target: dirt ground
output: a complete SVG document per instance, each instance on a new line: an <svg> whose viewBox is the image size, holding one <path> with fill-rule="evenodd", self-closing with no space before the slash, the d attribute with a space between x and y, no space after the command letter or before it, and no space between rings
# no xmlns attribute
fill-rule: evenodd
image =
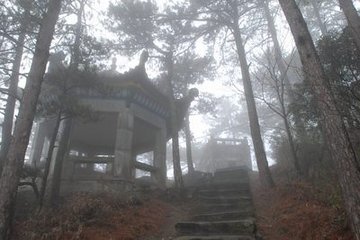
<svg viewBox="0 0 360 240"><path fill-rule="evenodd" d="M311 184L306 182L295 180L288 182L281 178L276 179L277 185L274 189L267 189L259 184L257 173L253 173L251 177L252 189L257 218L257 224L261 235L267 240L352 240L354 239L350 230L338 191L335 186L331 187L315 187Z"/></svg>

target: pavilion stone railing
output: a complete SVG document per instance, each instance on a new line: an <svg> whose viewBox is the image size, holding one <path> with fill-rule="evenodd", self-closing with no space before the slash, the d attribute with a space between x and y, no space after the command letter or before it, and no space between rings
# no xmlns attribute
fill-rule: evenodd
<svg viewBox="0 0 360 240"><path fill-rule="evenodd" d="M114 157L110 156L102 157L90 157L74 156L70 156L64 167L64 173L65 179L78 180L97 180L101 179L106 180L110 180L119 179L119 177L115 177L113 168L114 164ZM133 162L133 168L149 172L152 174L158 171L158 168L148 164L137 161ZM101 169L101 171L95 171L95 164L106 164L105 168Z"/></svg>

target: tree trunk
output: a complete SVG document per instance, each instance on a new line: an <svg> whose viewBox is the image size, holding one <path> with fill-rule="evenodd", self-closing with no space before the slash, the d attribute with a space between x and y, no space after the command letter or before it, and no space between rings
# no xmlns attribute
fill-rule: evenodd
<svg viewBox="0 0 360 240"><path fill-rule="evenodd" d="M41 188L40 190L39 205L40 209L42 208L44 200L45 193L46 191L47 181L50 169L51 162L53 153L55 147L56 139L58 132L61 120L61 111L59 111L56 117L56 122L54 128L54 129L49 145L49 149L46 160L45 164L44 171L42 178Z"/></svg>
<svg viewBox="0 0 360 240"><path fill-rule="evenodd" d="M346 17L352 36L353 37L358 49L360 50L360 17L352 1L353 0L339 0L339 4L343 11Z"/></svg>
<svg viewBox="0 0 360 240"><path fill-rule="evenodd" d="M63 162L66 156L67 156L69 139L70 137L72 123L72 119L68 117L64 117L64 119L62 123L62 129L60 133L60 136L59 145L55 160L53 173L52 180L51 184L52 183L50 195L50 202L53 206L54 205L56 204L59 197L61 181L62 170L63 166Z"/></svg>
<svg viewBox="0 0 360 240"><path fill-rule="evenodd" d="M17 192L17 188L21 172L24 162L24 158L30 135L32 125L35 114L36 106L49 54L49 49L52 39L55 27L59 14L61 6L61 0L50 0L48 6L47 12L42 21L35 47L35 51L26 84L23 98L14 132L14 137L11 142L7 156L7 160L4 166L0 181L0 240L10 239L10 229L15 208L15 204Z"/></svg>
<svg viewBox="0 0 360 240"><path fill-rule="evenodd" d="M294 141L289 122L289 121L285 114L283 118L284 121L285 129L287 136L289 144L291 154L293 158L294 166L296 171L300 176L303 175L303 172L299 162L299 159L297 155Z"/></svg>
<svg viewBox="0 0 360 240"><path fill-rule="evenodd" d="M85 6L86 0L81 0L79 10L77 14L77 20L75 34L75 40L72 49L72 54L70 66L74 69L78 70L77 69L80 63L81 59L81 54L80 50L82 31L82 16L84 12L84 8Z"/></svg>
<svg viewBox="0 0 360 240"><path fill-rule="evenodd" d="M175 128L175 130L172 130L172 148L173 158L174 172L175 188L179 189L180 191L183 187L183 182L181 166L180 161L179 141L179 139L178 132ZM177 122L176 119L175 122ZM171 122L174 123L174 121ZM171 125L174 126L174 124Z"/></svg>
<svg viewBox="0 0 360 240"><path fill-rule="evenodd" d="M178 130L179 123L178 122L177 112L175 100L172 80L173 74L173 54L170 50L166 55L167 79L168 83L170 103L171 119L171 127L172 145L173 161L174 175L175 187L179 190L183 189L183 184L182 171L180 161L179 139Z"/></svg>
<svg viewBox="0 0 360 240"><path fill-rule="evenodd" d="M327 35L328 31L327 32L327 28L325 24L322 20L321 18L319 5L318 0L312 0L310 1L313 7L314 15L315 15L317 24L318 24L321 31L322 35Z"/></svg>
<svg viewBox="0 0 360 240"><path fill-rule="evenodd" d="M299 8L294 0L279 0L279 1L289 24L297 46L304 69L304 73L309 80L311 88L316 99L319 110L322 115L323 125L328 143L330 152L335 163L345 205L356 239L360 240L360 193L359 189L360 183L360 167L353 149L343 122L338 110L336 108L335 100L326 84L326 76L310 34Z"/></svg>
<svg viewBox="0 0 360 240"><path fill-rule="evenodd" d="M19 74L23 52L27 26L28 26L29 10L25 10L24 15L21 22L20 33L15 50L15 55L12 68L12 72L10 78L10 84L8 90L8 96L5 108L4 119L2 127L2 137L0 155L0 174L5 160L8 152L11 140L14 116L18 84L19 80Z"/></svg>
<svg viewBox="0 0 360 240"><path fill-rule="evenodd" d="M265 184L271 187L275 185L270 172L265 151L263 142L261 136L261 134L256 107L250 76L246 55L238 23L236 20L233 29L234 38L236 43L237 51L239 57L242 75L243 81L244 91L246 100L249 119L250 125L250 129L254 147L256 159L259 171L260 178L263 184Z"/></svg>
<svg viewBox="0 0 360 240"><path fill-rule="evenodd" d="M176 106L174 96L173 94L169 97L173 99L170 100L171 112L171 124L172 144L173 164L174 169L174 173L175 187L180 190L183 188L183 184L182 171L180 161L179 139L179 137L177 127L178 129L177 115Z"/></svg>
<svg viewBox="0 0 360 240"><path fill-rule="evenodd" d="M191 133L189 117L189 113L187 113L185 119L184 124L184 128L186 144L186 153L188 169L188 174L192 174L194 171L193 161L192 156L192 146L191 141L192 143L191 137L192 139Z"/></svg>
<svg viewBox="0 0 360 240"><path fill-rule="evenodd" d="M269 0L265 0L265 2L263 2L263 6L268 25L269 31L274 44L275 58L277 64L280 72L281 73L280 80L284 82L287 94L291 103L295 102L294 97L294 93L287 72L288 72L288 68L285 64L279 42L277 37L277 33L273 18L270 12L268 1ZM278 99L281 101L281 105L283 114L283 118L291 153L293 157L294 162L294 166L297 172L301 175L301 169L296 151L294 139L291 130L291 125L287 117L285 104L284 103L284 99ZM296 129L299 130L300 136L302 139L302 135L305 131L304 130L305 128L302 122L295 115L294 120Z"/></svg>
<svg viewBox="0 0 360 240"><path fill-rule="evenodd" d="M63 117L62 130L60 136L58 151L55 159L51 190L50 193L50 204L55 205L59 197L60 191L61 179L63 164L64 159L67 157L69 140L71 131L72 121L71 116L67 116L65 113ZM70 65L70 69L75 72L78 71L78 67L81 61L81 53L80 49L82 32L82 17L84 10L86 0L81 0L79 9L77 13L77 19L74 44L73 43ZM67 96L67 79L64 79L63 94ZM62 105L60 112L64 112L64 110Z"/></svg>

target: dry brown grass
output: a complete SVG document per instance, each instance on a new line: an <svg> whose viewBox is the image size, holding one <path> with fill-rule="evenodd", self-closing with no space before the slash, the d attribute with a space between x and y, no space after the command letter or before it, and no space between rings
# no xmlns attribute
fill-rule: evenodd
<svg viewBox="0 0 360 240"><path fill-rule="evenodd" d="M274 176L277 180L277 187L273 189L267 189L258 183L257 173L252 175L252 189L256 211L258 228L262 236L267 240L352 240L354 239L347 223L345 214L340 199L334 198L335 186L331 188L326 187L322 188L316 187L307 182L298 180L286 181L278 176Z"/></svg>
<svg viewBox="0 0 360 240"><path fill-rule="evenodd" d="M126 200L117 198L110 195L98 195L86 193L80 193L67 198L63 205L56 210L52 209L45 209L42 213L25 220L17 222L15 226L15 240L68 240L76 239L87 240L120 240L143 239L161 239L160 236L173 234L173 225L184 213L181 205L175 206L155 195L137 199L133 198Z"/></svg>

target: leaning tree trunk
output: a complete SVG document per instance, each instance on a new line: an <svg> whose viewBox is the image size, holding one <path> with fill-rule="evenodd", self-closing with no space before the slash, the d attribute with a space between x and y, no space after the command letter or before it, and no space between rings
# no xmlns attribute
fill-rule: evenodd
<svg viewBox="0 0 360 240"><path fill-rule="evenodd" d="M41 209L43 205L46 189L48 177L50 170L51 163L52 157L54 150L57 136L61 120L61 115L62 117L61 111L58 111L58 113L56 116L55 124L52 136L51 137L49 145L49 149L46 160L45 164L44 171L42 178L41 186L40 191L39 204L39 208Z"/></svg>
<svg viewBox="0 0 360 240"><path fill-rule="evenodd" d="M81 0L80 3L79 11L77 13L77 20L75 32L75 40L72 49L72 55L71 60L70 67L76 70L77 70L81 60L81 54L80 50L83 22L83 17L86 0Z"/></svg>
<svg viewBox="0 0 360 240"><path fill-rule="evenodd" d="M63 166L63 162L66 156L67 156L69 139L70 137L72 123L72 119L70 117L66 118L64 115L64 119L62 122L62 127L59 138L60 138L59 143L58 149L55 160L53 173L51 181L50 202L53 206L54 205L56 204L59 196L61 183L61 178Z"/></svg>
<svg viewBox="0 0 360 240"><path fill-rule="evenodd" d="M15 49L15 55L12 68L12 72L10 78L10 84L8 90L8 96L5 108L4 116L4 120L2 126L2 137L0 155L0 173L7 155L9 148L11 140L15 108L19 78L19 74L23 52L27 26L28 26L29 16L29 10L25 10L24 15L21 22L20 33L17 41L17 45Z"/></svg>
<svg viewBox="0 0 360 240"><path fill-rule="evenodd" d="M58 199L60 192L63 163L68 153L69 149L69 140L71 132L72 122L72 117L66 114L62 114L64 115L59 118L63 118L62 125L62 131L60 132L60 136L59 145L55 160L53 173L51 185L50 198L50 204L55 205ZM80 49L82 32L82 25L83 23L82 18L84 11L86 0L81 0L79 9L77 13L77 20L75 34L75 38L74 43L72 47L72 53L70 65L70 69L75 72L78 72L78 67L81 61L81 53ZM64 79L63 95L67 95L67 85L68 79ZM61 105L60 112L64 111L63 107L65 106Z"/></svg>
<svg viewBox="0 0 360 240"><path fill-rule="evenodd" d="M343 11L346 17L352 36L353 37L358 49L360 50L360 17L352 1L353 0L339 0L339 4Z"/></svg>
<svg viewBox="0 0 360 240"><path fill-rule="evenodd" d="M272 187L275 185L273 180L271 174L268 164L263 142L261 134L257 111L251 82L245 50L239 26L236 20L233 27L233 33L237 49L238 56L240 61L245 97L247 105L248 114L250 125L250 129L254 147L256 159L259 171L259 175L262 183Z"/></svg>
<svg viewBox="0 0 360 240"><path fill-rule="evenodd" d="M183 182L181 166L180 161L179 140L179 137L177 129L174 129L174 126L178 126L177 121L178 120L174 120L175 117L171 117L172 118L171 123L172 121L172 144L173 162L174 172L175 188L179 189L180 191L183 187ZM172 111L172 116L174 116L173 113L177 111ZM175 108L175 104L170 108Z"/></svg>
<svg viewBox="0 0 360 240"><path fill-rule="evenodd" d="M189 113L187 113L185 117L184 126L185 137L186 143L186 153L188 170L188 174L192 174L194 172L194 168L192 154L191 133L189 117Z"/></svg>
<svg viewBox="0 0 360 240"><path fill-rule="evenodd" d="M360 167L353 149L343 121L336 107L335 100L326 83L327 82L325 73L305 22L295 0L279 0L279 1L289 24L297 46L304 69L304 73L309 80L311 88L316 99L317 105L322 116L323 125L328 143L330 152L335 163L338 176L347 213L350 219L353 231L357 239L360 240Z"/></svg>
<svg viewBox="0 0 360 240"><path fill-rule="evenodd" d="M173 57L172 52L168 52L166 55L167 77L170 99L170 107L171 115L170 119L171 123L172 148L173 158L173 163L174 175L175 187L180 190L183 188L184 184L183 185L182 171L180 161L179 139L178 130L179 123L177 119L178 119L176 106L173 88L172 78L173 76Z"/></svg>
<svg viewBox="0 0 360 240"><path fill-rule="evenodd" d="M17 192L17 188L21 172L24 162L24 158L29 139L33 121L35 114L36 106L49 54L49 48L52 40L55 27L59 14L61 6L61 0L49 0L48 9L46 14L42 20L35 47L35 51L26 84L23 98L14 132L14 137L11 142L7 156L7 160L4 166L0 181L0 240L10 239L10 229L15 208L15 204Z"/></svg>

